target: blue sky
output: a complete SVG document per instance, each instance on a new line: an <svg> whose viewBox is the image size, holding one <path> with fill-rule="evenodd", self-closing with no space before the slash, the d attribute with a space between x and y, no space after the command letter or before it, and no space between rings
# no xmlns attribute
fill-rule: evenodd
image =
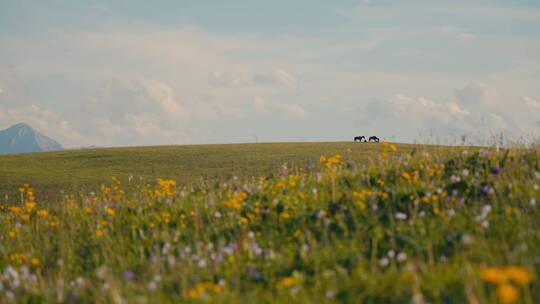
<svg viewBox="0 0 540 304"><path fill-rule="evenodd" d="M260 141L294 141L349 140L356 134L375 135L391 140L408 142L419 141L453 143L464 134L473 142L485 142L500 132L510 139L530 138L540 133L540 1L314 1L69 1L65 0L45 1L4 0L0 4L0 129L23 120L71 147L93 145L108 146L201 143L253 142L257 137Z"/></svg>

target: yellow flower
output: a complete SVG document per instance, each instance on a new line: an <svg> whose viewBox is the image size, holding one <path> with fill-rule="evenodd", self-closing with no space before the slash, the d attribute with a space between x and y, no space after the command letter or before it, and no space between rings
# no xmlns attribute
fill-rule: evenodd
<svg viewBox="0 0 540 304"><path fill-rule="evenodd" d="M194 300L195 300L199 299L204 292L204 285L203 287L200 283L193 288L188 291L188 297Z"/></svg>
<svg viewBox="0 0 540 304"><path fill-rule="evenodd" d="M46 218L48 217L49 213L47 210L41 209L43 210L39 210L37 213L39 217Z"/></svg>
<svg viewBox="0 0 540 304"><path fill-rule="evenodd" d="M36 258L32 258L31 260L31 264L34 266L39 266L41 264L40 260Z"/></svg>
<svg viewBox="0 0 540 304"><path fill-rule="evenodd" d="M404 171L402 174L402 176L405 180L410 181L411 181L411 176L408 172Z"/></svg>
<svg viewBox="0 0 540 304"><path fill-rule="evenodd" d="M93 210L89 207L85 207L84 209L85 213L90 214L92 214Z"/></svg>
<svg viewBox="0 0 540 304"><path fill-rule="evenodd" d="M398 150L397 146L395 144L391 144L390 147L390 148L393 152L397 152Z"/></svg>
<svg viewBox="0 0 540 304"><path fill-rule="evenodd" d="M244 192L239 192L237 193L236 193L229 199L223 202L222 205L225 207L233 209L240 210L242 207L241 203L247 198L247 194Z"/></svg>
<svg viewBox="0 0 540 304"><path fill-rule="evenodd" d="M21 211L21 207L15 206L13 206L9 208L11 212L17 214Z"/></svg>
<svg viewBox="0 0 540 304"><path fill-rule="evenodd" d="M238 201L234 199L231 199L223 202L223 206L229 208L233 209L240 210L242 206L241 205Z"/></svg>
<svg viewBox="0 0 540 304"><path fill-rule="evenodd" d="M487 267L489 268L485 268L480 271L480 278L484 281L493 284L501 284L507 281L507 276L505 272L497 268L493 267Z"/></svg>
<svg viewBox="0 0 540 304"><path fill-rule="evenodd" d="M279 289L287 288L295 285L297 282L296 278L292 277L294 276L284 277L280 282L277 283L276 287Z"/></svg>
<svg viewBox="0 0 540 304"><path fill-rule="evenodd" d="M17 231L15 230L11 230L8 234L11 239L15 239L17 235Z"/></svg>
<svg viewBox="0 0 540 304"><path fill-rule="evenodd" d="M21 220L25 222L28 222L30 218L30 215L28 214L22 214L21 216Z"/></svg>
<svg viewBox="0 0 540 304"><path fill-rule="evenodd" d="M190 299L197 300L201 298L207 291L212 292L216 294L222 293L223 291L223 287L217 284L211 283L212 282L208 282L206 283L200 283L195 286L188 291L188 296Z"/></svg>
<svg viewBox="0 0 540 304"><path fill-rule="evenodd" d="M177 184L175 180L171 179L167 180L159 178L157 179L158 189L155 191L155 195L161 198L173 198L175 194L175 188Z"/></svg>
<svg viewBox="0 0 540 304"><path fill-rule="evenodd" d="M103 237L104 233L102 230L98 229L95 231L95 233L96 237L100 238Z"/></svg>
<svg viewBox="0 0 540 304"><path fill-rule="evenodd" d="M332 174L336 172L339 168L342 163L342 156L338 154L327 159L326 157L322 156L320 158L320 164L322 167L326 167Z"/></svg>
<svg viewBox="0 0 540 304"><path fill-rule="evenodd" d="M497 296L501 303L506 304L511 304L516 302L519 296L517 288L509 284L504 283L506 284L501 284L497 287L496 292Z"/></svg>
<svg viewBox="0 0 540 304"><path fill-rule="evenodd" d="M107 215L108 215L112 217L116 216L115 215L115 210L111 208L107 208L106 211Z"/></svg>
<svg viewBox="0 0 540 304"><path fill-rule="evenodd" d="M26 202L25 205L25 209L29 210L27 211L31 211L36 207L36 203L34 202Z"/></svg>
<svg viewBox="0 0 540 304"><path fill-rule="evenodd" d="M516 284L521 285L525 285L529 283L532 279L533 275L530 271L521 267L513 266L509 266L504 269L506 275L510 280Z"/></svg>

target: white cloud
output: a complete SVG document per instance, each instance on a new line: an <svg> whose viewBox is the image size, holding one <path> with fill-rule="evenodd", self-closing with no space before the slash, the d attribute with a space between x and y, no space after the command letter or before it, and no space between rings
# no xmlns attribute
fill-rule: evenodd
<svg viewBox="0 0 540 304"><path fill-rule="evenodd" d="M473 33L461 32L463 33L459 33L456 35L456 39L466 42L475 40L476 39L476 35L472 34Z"/></svg>
<svg viewBox="0 0 540 304"><path fill-rule="evenodd" d="M112 144L117 142L122 144L175 143L184 143L190 140L185 131L191 116L175 98L172 89L165 83L150 79L139 79L137 80L114 80L109 82L94 96L90 97L86 107L86 115L90 118L85 124L91 126L96 138L100 138L100 144Z"/></svg>
<svg viewBox="0 0 540 304"><path fill-rule="evenodd" d="M298 78L290 72L284 69L277 69L271 73L255 75L254 77L254 81L259 84L266 84L273 85L277 84L289 87L295 87L298 83Z"/></svg>
<svg viewBox="0 0 540 304"><path fill-rule="evenodd" d="M270 86L277 86L294 87L298 85L299 81L297 77L292 73L284 69L280 68L270 72L252 74L240 71L228 72L213 72L209 82L212 86L219 87L235 88L246 87L250 87L255 85Z"/></svg>
<svg viewBox="0 0 540 304"><path fill-rule="evenodd" d="M524 100L526 105L533 109L538 110L540 110L540 102L532 98L527 96L523 96L523 100Z"/></svg>
<svg viewBox="0 0 540 304"><path fill-rule="evenodd" d="M218 72L216 71L212 73L209 81L210 85L216 87L237 88L244 87L252 85L252 80L250 76L246 73L242 72Z"/></svg>
<svg viewBox="0 0 540 304"><path fill-rule="evenodd" d="M396 94L384 100L372 102L364 109L364 119L368 121L372 126L378 126L386 132L399 132L408 133L412 135L420 131L427 131L446 136L457 137L465 134L473 137L477 139L485 139L498 132L507 131L510 127L506 119L496 113L474 112L462 107L455 102L438 102L422 97L412 97L401 94Z"/></svg>
<svg viewBox="0 0 540 304"><path fill-rule="evenodd" d="M36 105L12 106L4 106L0 105L0 116L1 128L6 128L14 124L22 122L28 123L42 133L58 141L62 144L68 143L77 145L83 145L87 139L81 134L74 129L68 121L56 113L52 111L42 108Z"/></svg>
<svg viewBox="0 0 540 304"><path fill-rule="evenodd" d="M302 106L292 103L272 103L265 101L262 97L256 96L253 100L253 107L255 111L262 112L273 113L277 113L293 118L304 118L310 115Z"/></svg>
<svg viewBox="0 0 540 304"><path fill-rule="evenodd" d="M496 88L490 87L482 83L475 82L467 84L466 86L454 90L454 95L457 97L461 104L468 105L472 104L485 103L492 103L494 99L498 98L498 92Z"/></svg>

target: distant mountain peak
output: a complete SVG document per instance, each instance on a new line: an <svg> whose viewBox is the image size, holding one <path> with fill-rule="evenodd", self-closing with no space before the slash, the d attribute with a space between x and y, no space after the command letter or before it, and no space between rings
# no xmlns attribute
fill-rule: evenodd
<svg viewBox="0 0 540 304"><path fill-rule="evenodd" d="M26 123L18 123L4 130L0 131L0 153L16 153L39 152L61 150L63 149L59 143L37 131L28 124Z"/></svg>

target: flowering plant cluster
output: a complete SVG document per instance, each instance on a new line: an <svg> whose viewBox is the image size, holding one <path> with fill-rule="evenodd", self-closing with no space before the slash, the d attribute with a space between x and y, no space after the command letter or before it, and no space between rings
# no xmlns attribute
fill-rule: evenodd
<svg viewBox="0 0 540 304"><path fill-rule="evenodd" d="M185 185L170 179L159 179L127 188L121 179L114 178L95 192L76 194L63 193L61 198L37 197L29 184L21 186L18 197L0 200L0 303L48 302L149 303L157 302L230 303L314 303L540 303L539 261L540 211L536 203L540 197L540 149L458 149L442 153L430 152L399 154L398 146L382 143L380 154L367 164L360 164L340 155L321 157L317 169L285 168L270 176Z"/></svg>

